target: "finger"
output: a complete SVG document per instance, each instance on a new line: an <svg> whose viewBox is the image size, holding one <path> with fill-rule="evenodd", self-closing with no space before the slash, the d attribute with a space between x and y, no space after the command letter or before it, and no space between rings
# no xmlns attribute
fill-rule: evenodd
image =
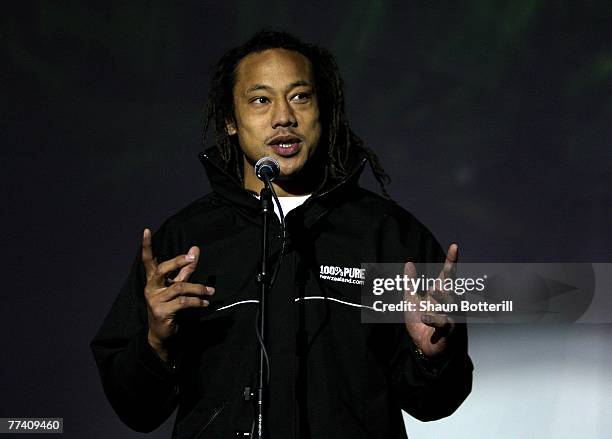
<svg viewBox="0 0 612 439"><path fill-rule="evenodd" d="M449 247L442 271L440 273L439 278L443 279L450 278L454 278L456 271L456 264L458 260L458 246L455 242L449 246Z"/></svg>
<svg viewBox="0 0 612 439"><path fill-rule="evenodd" d="M404 265L404 275L405 275L411 278L416 276L416 269L415 264L409 261Z"/></svg>
<svg viewBox="0 0 612 439"><path fill-rule="evenodd" d="M200 251L198 247L194 246L189 249L188 255L192 253L195 257L193 261L187 265L183 267L177 275L177 276L170 280L171 283L178 282L184 282L188 280L190 276L195 270L197 266L199 259Z"/></svg>
<svg viewBox="0 0 612 439"><path fill-rule="evenodd" d="M428 291L428 297L432 299L437 303L442 304L447 304L456 303L457 296L455 295L453 291L443 291L436 289Z"/></svg>
<svg viewBox="0 0 612 439"><path fill-rule="evenodd" d="M415 278L417 273L416 274L416 269L415 264L409 261L404 266L404 276L405 276L409 279ZM408 282L408 288L404 291L412 296L414 293L412 286L412 282Z"/></svg>
<svg viewBox="0 0 612 439"><path fill-rule="evenodd" d="M170 302L166 302L163 308L169 315L173 315L177 312L182 309L191 308L200 308L209 306L209 301L198 297L184 296L180 296Z"/></svg>
<svg viewBox="0 0 612 439"><path fill-rule="evenodd" d="M451 324L447 316L442 314L423 314L421 317L421 322L428 326L440 329L445 328Z"/></svg>
<svg viewBox="0 0 612 439"><path fill-rule="evenodd" d="M165 302L173 301L177 296L210 296L214 294L215 290L213 287L208 287L200 284L181 282L177 282L159 293L159 300Z"/></svg>
<svg viewBox="0 0 612 439"><path fill-rule="evenodd" d="M178 270L191 263L195 260L195 255L192 251L192 253L183 254L175 257L171 259L158 264L156 269L153 275L153 280L159 285L164 285L166 278L168 274Z"/></svg>
<svg viewBox="0 0 612 439"><path fill-rule="evenodd" d="M145 228L143 232L142 247L142 261L146 272L147 278L150 278L157 268L157 264L155 259L154 259L151 240L151 232L149 228Z"/></svg>

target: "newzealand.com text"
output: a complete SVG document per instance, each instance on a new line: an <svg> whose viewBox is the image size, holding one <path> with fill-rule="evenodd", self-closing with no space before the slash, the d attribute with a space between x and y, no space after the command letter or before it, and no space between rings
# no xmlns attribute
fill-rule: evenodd
<svg viewBox="0 0 612 439"><path fill-rule="evenodd" d="M322 279L353 284L363 285L365 277L365 270L358 267L345 267L321 265L320 268L320 278Z"/></svg>

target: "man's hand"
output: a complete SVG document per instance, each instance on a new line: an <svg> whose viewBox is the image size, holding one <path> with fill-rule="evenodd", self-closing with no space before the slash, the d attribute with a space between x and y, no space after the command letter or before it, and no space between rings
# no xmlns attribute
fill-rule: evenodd
<svg viewBox="0 0 612 439"><path fill-rule="evenodd" d="M178 331L175 319L176 314L180 309L205 307L209 305L209 301L203 298L214 293L214 288L186 282L197 266L199 255L199 248L195 246L190 248L187 254L180 255L159 264L153 254L151 240L151 233L150 229L145 229L143 234L142 247L142 259L146 274L147 282L144 291L148 313L148 342L164 361L168 361L167 341ZM167 279L167 274L180 269L178 275L173 279Z"/></svg>
<svg viewBox="0 0 612 439"><path fill-rule="evenodd" d="M455 326L453 319L443 314L419 311L418 303L423 300L427 300L432 303L442 302L444 298L448 298L455 293L448 291L434 290L428 291L423 298L409 289L405 293L405 300L416 304L416 311L406 311L405 316L405 325L416 346L426 357L434 357L440 355L446 350L448 343L448 338ZM439 276L443 284L444 279L453 277L456 270L455 265L458 259L458 244L450 244L444 266ZM404 274L410 278L415 278L417 275L415 265L407 261L404 268Z"/></svg>

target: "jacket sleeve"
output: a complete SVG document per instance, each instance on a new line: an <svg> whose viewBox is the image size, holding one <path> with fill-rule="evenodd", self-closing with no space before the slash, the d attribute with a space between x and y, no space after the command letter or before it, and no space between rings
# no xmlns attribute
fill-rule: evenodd
<svg viewBox="0 0 612 439"><path fill-rule="evenodd" d="M174 370L161 360L147 342L147 315L144 295L145 275L139 251L128 277L105 320L90 345L98 367L105 393L115 411L123 422L135 431L148 432L154 430L168 418L177 404L177 385Z"/></svg>
<svg viewBox="0 0 612 439"><path fill-rule="evenodd" d="M471 391L473 366L468 354L467 329L466 324L457 324L452 334L448 349L440 358L430 359L424 356L416 347L406 329L404 324L397 323L391 332L395 341L389 364L389 377L391 389L402 409L421 421L435 420L451 415L461 404ZM406 211L396 206L386 218L380 231L380 261L397 263L410 260L416 263L443 263L446 254L428 229Z"/></svg>
<svg viewBox="0 0 612 439"><path fill-rule="evenodd" d="M467 329L465 324L458 324L452 335L454 339L450 351L441 358L433 360L425 357L419 353L403 325L398 325L398 349L391 363L390 376L394 393L400 404L401 408L414 417L422 421L436 420L451 415L461 404L471 391L473 366L467 352Z"/></svg>

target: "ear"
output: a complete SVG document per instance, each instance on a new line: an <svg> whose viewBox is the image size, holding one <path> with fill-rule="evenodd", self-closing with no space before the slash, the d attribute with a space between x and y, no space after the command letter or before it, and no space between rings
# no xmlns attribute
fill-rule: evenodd
<svg viewBox="0 0 612 439"><path fill-rule="evenodd" d="M231 136L235 135L237 133L236 124L234 120L232 120L226 119L226 129L227 133Z"/></svg>

